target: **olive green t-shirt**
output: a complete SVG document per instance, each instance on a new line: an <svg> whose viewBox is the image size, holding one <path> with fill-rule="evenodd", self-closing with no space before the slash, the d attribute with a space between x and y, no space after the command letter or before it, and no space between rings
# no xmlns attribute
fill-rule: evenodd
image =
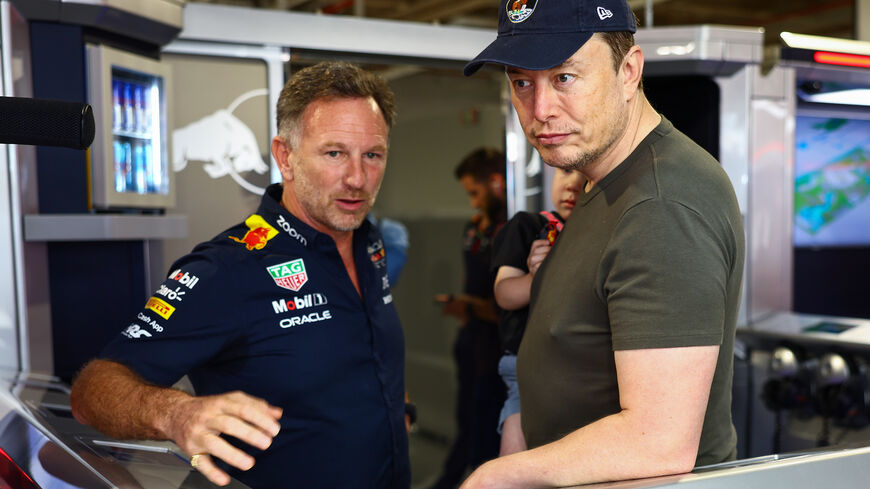
<svg viewBox="0 0 870 489"><path fill-rule="evenodd" d="M719 345L720 349L705 417L696 466L731 460L736 456L736 436L731 417L731 393L734 337L740 301L745 248L742 219L732 185L718 162L664 118L625 161L579 199L560 237L536 275L532 287L529 320L517 359L523 430L530 448L552 442L598 419L621 411L613 350Z"/></svg>

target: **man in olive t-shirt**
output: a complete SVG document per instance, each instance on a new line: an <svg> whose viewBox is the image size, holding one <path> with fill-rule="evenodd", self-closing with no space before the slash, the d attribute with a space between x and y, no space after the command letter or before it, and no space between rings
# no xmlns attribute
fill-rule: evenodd
<svg viewBox="0 0 870 489"><path fill-rule="evenodd" d="M736 435L731 420L731 391L734 335L739 306L744 254L741 218L730 182L718 162L664 119L625 160L585 194L579 196L571 219L539 270L532 289L530 317L518 358L524 432L529 446L541 446L621 409L613 351L720 345L702 429L696 466L731 460L736 456Z"/></svg>
<svg viewBox="0 0 870 489"><path fill-rule="evenodd" d="M741 214L730 182L720 165L655 111L644 95L641 81L645 56L633 38L637 22L626 0L555 0L523 2L508 0L501 2L498 38L464 68L469 75L486 62L503 65L510 83L511 100L526 137L549 166L580 171L589 181L560 237L533 280L529 320L517 360L523 430L530 449L491 461L476 469L460 489L558 487L688 472L696 466L734 458L736 441L730 413L733 343L739 307L745 248Z"/></svg>

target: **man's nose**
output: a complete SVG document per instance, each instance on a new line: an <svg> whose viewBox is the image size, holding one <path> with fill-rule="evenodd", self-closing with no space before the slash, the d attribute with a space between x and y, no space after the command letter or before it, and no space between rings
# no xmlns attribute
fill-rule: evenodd
<svg viewBox="0 0 870 489"><path fill-rule="evenodd" d="M346 165L343 177L343 181L346 186L350 188L357 189L362 188L364 185L366 177L366 171L365 166L360 156L357 156L350 158Z"/></svg>
<svg viewBox="0 0 870 489"><path fill-rule="evenodd" d="M546 83L539 83L535 85L534 100L534 116L536 120L543 122L547 121L555 115L556 110L555 97L556 95L550 85Z"/></svg>

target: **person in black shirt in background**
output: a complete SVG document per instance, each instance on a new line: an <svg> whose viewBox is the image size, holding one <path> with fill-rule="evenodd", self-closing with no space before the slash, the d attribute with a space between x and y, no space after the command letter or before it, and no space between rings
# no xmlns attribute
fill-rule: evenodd
<svg viewBox="0 0 870 489"><path fill-rule="evenodd" d="M467 155L456 168L455 175L469 196L471 206L479 212L465 225L463 249L465 272L463 294L438 294L435 301L443 304L442 313L459 319L462 324L454 345L454 355L457 367L458 385L456 417L458 425L457 435L446 460L442 474L432 489L455 488L465 475L466 470L498 456L499 438L497 430L499 411L505 396L505 387L498 374L497 368L500 355L498 336L498 313L493 296L493 275L490 270L492 240L506 220L505 158L502 152L491 148L480 148Z"/></svg>

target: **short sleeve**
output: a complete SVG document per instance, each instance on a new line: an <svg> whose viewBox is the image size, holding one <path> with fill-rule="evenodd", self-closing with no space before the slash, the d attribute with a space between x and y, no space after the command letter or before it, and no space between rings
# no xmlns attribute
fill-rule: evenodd
<svg viewBox="0 0 870 489"><path fill-rule="evenodd" d="M206 363L223 349L239 332L238 313L233 305L238 303L240 297L235 292L231 273L213 257L193 253L176 262L165 280L147 300L143 307L110 343L101 352L100 357L122 363L150 382L160 385L171 385L193 369Z"/></svg>
<svg viewBox="0 0 870 489"><path fill-rule="evenodd" d="M600 270L608 270L603 287L611 324L613 350L711 345L719 345L723 340L729 268L726 245L720 242L702 215L678 203L661 199L653 199L633 207L623 216L602 258Z"/></svg>
<svg viewBox="0 0 870 489"><path fill-rule="evenodd" d="M510 266L528 272L527 259L531 244L537 237L545 222L541 215L524 212L518 212L505 225L496 236L493 243L493 254L491 266L492 273L496 273L501 266Z"/></svg>

